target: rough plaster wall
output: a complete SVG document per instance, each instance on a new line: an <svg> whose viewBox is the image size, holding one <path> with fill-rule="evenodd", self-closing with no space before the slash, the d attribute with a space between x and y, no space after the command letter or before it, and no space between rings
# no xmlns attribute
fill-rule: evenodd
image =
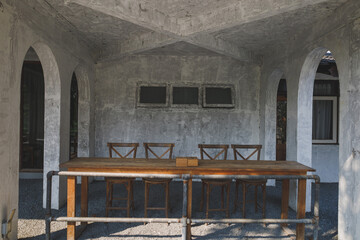
<svg viewBox="0 0 360 240"><path fill-rule="evenodd" d="M44 144L52 149L45 149L45 166L55 170L58 169L59 162L68 160L69 142L69 100L71 76L80 58L86 59L85 64L91 67L92 61L75 39L69 40L68 35L50 19L42 18L34 12L30 12L26 9L14 8L4 3L4 10L0 12L1 31L0 38L0 96L1 100L0 107L0 152L0 180L1 184L0 205L0 214L2 222L6 219L11 209L17 209L18 203L19 157L20 84L22 64L26 53L30 46L33 46L39 56L43 66L48 100L48 107L45 119L50 116L49 111L59 111L53 115L57 117L57 123L49 118L47 130L51 139ZM53 208L57 208L65 202L65 182L57 183L55 179L53 186ZM10 239L16 239L17 231L17 212L14 221L13 229ZM66 41L71 41L72 51L67 51ZM89 129L93 129L93 123L90 123ZM88 145L93 147L93 142ZM94 149L90 149L90 154ZM54 159L49 162L49 158Z"/></svg>
<svg viewBox="0 0 360 240"><path fill-rule="evenodd" d="M290 42L287 49L280 49L283 54L277 55L280 57L275 59L273 53L270 58L265 57L265 65L274 65L274 62L278 62L278 65L285 65L284 70L287 77L288 91L288 112L287 135L287 159L297 159L297 152L301 150L297 148L297 133L298 83L300 75L300 70L304 62L306 56L313 50L319 47L324 47L330 50L335 56L340 75L339 132L339 221L338 225L339 239L358 239L360 235L360 210L357 201L360 196L359 184L360 168L358 151L360 142L359 117L360 93L360 75L359 71L360 61L359 53L360 45L360 24L358 18L360 15L360 2L351 0L334 12L330 18L314 23L312 27L297 37L294 41ZM296 185L292 185L291 205L294 207L296 196ZM319 149L312 154L319 154ZM336 148L333 152L328 154L336 154ZM316 165L316 161L311 163Z"/></svg>
<svg viewBox="0 0 360 240"><path fill-rule="evenodd" d="M12 98L11 91L13 83L11 82L12 68L9 59L11 59L11 47L13 43L11 40L11 36L13 35L14 27L13 23L14 19L6 7L0 13L0 38L0 118L0 196L0 222L8 221L7 220L12 209L17 209L18 195L17 189L18 187L18 177L17 173L18 165L16 161L18 158L16 154L16 150L13 145L17 146L17 139L14 135L16 132L16 124L20 125L19 119L15 117L15 112L12 108ZM15 229L10 235L10 239L16 239L17 233L17 213L14 218L12 227Z"/></svg>
<svg viewBox="0 0 360 240"><path fill-rule="evenodd" d="M174 156L186 155L191 156L198 156L199 151L197 147L198 143L220 143L224 144L239 143L259 143L259 67L252 65L246 65L240 62L228 58L216 57L183 57L161 56L138 56L124 59L118 62L97 64L97 78L95 86L96 104L96 156L108 156L106 143L110 141L125 142L175 142ZM155 83L192 84L213 84L217 83L234 84L236 93L236 107L232 109L188 109L164 108L160 109L152 108L135 108L137 82ZM144 156L142 145L137 156ZM234 158L230 152L228 158Z"/></svg>
<svg viewBox="0 0 360 240"><path fill-rule="evenodd" d="M312 166L317 170L316 174L320 176L321 180L321 182L338 182L339 180L339 146L337 145L313 145L312 148Z"/></svg>

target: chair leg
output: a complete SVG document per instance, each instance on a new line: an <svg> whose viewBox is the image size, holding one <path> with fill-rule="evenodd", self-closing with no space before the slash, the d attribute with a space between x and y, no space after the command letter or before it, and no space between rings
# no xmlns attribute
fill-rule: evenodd
<svg viewBox="0 0 360 240"><path fill-rule="evenodd" d="M255 192L254 190L255 194L254 198L255 208L255 212L259 211L258 210L257 198L258 194L258 185L254 185L254 188Z"/></svg>
<svg viewBox="0 0 360 240"><path fill-rule="evenodd" d="M262 208L263 212L262 214L263 216L264 219L266 215L266 185L265 183L262 187L263 199L263 210Z"/></svg>
<svg viewBox="0 0 360 240"><path fill-rule="evenodd" d="M130 185L131 189L131 207L133 211L135 209L134 198L134 190L133 192L134 188L133 184L134 186L134 181L132 180Z"/></svg>
<svg viewBox="0 0 360 240"><path fill-rule="evenodd" d="M211 187L210 189L210 184L206 184L206 219L208 219L209 207L210 195Z"/></svg>
<svg viewBox="0 0 360 240"><path fill-rule="evenodd" d="M147 208L148 204L149 192L149 185L146 181L145 183L145 195L144 210L144 217L147 218Z"/></svg>
<svg viewBox="0 0 360 240"><path fill-rule="evenodd" d="M201 196L200 205L200 211L203 211L204 197L204 190L205 184L202 180Z"/></svg>
<svg viewBox="0 0 360 240"><path fill-rule="evenodd" d="M223 210L224 206L224 186L225 185L221 186L221 207Z"/></svg>
<svg viewBox="0 0 360 240"><path fill-rule="evenodd" d="M110 192L110 183L108 182L106 182L106 209L105 216L108 217L108 213L109 209L107 208L109 208L110 194L109 196Z"/></svg>
<svg viewBox="0 0 360 240"><path fill-rule="evenodd" d="M112 208L113 204L113 196L114 192L113 187L114 189L114 183L110 183L110 205Z"/></svg>
<svg viewBox="0 0 360 240"><path fill-rule="evenodd" d="M227 194L226 192L227 196L226 211L226 217L229 218L229 210L230 206L229 205L230 201L229 203L230 199L230 184L231 183L227 184Z"/></svg>
<svg viewBox="0 0 360 240"><path fill-rule="evenodd" d="M245 210L246 198L246 194L247 188L245 183L242 183L243 201L242 199L243 202L242 203L243 219L244 218L246 217Z"/></svg>
<svg viewBox="0 0 360 240"><path fill-rule="evenodd" d="M165 212L166 218L168 218L169 202L169 184L167 181L165 184Z"/></svg>
<svg viewBox="0 0 360 240"><path fill-rule="evenodd" d="M127 217L130 217L131 200L131 181L128 181L127 184L125 184L127 192Z"/></svg>
<svg viewBox="0 0 360 240"><path fill-rule="evenodd" d="M234 204L234 208L233 212L235 213L237 208L238 202L238 191L239 181L236 180L235 183L235 195Z"/></svg>

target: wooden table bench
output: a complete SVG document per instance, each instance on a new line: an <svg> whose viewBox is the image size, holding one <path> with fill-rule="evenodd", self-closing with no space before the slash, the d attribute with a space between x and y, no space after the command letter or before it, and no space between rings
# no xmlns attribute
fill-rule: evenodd
<svg viewBox="0 0 360 240"><path fill-rule="evenodd" d="M188 185L187 218L191 219L192 209L192 180L191 176L196 175L295 175L303 175L316 170L293 161L234 161L230 160L222 161L215 161L199 160L199 166L195 167L175 167L175 160L143 159L140 158L136 159L115 160L107 158L97 158L76 158L64 163L60 164L60 168L75 172L90 172L113 173L150 174L171 174L190 175L190 179L187 181ZM67 217L75 217L75 196L76 176L68 176L67 181ZM307 179L298 179L298 186L297 213L297 219L305 218L306 180ZM289 179L284 179L282 185L281 219L288 219L289 191ZM84 217L88 215L88 177L83 175L81 185L81 216ZM299 222L296 227L296 240L305 240L305 224ZM75 222L68 222L67 227L67 240L75 239ZM191 224L187 224L188 239L191 239Z"/></svg>

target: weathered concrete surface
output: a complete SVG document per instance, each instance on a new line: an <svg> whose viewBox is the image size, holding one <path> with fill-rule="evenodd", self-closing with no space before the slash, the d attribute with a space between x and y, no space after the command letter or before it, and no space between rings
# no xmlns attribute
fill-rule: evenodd
<svg viewBox="0 0 360 240"><path fill-rule="evenodd" d="M0 82L1 101L0 106L0 139L1 143L0 152L0 180L1 184L0 205L0 212L1 222L6 220L11 210L18 208L19 155L20 117L20 93L22 64L26 53L30 47L34 48L42 64L44 72L45 85L44 162L44 175L49 170L58 170L59 163L68 160L69 148L69 124L70 86L71 76L80 60L87 66L92 65L92 60L86 49L68 32L51 18L42 15L34 11L10 1L11 6L1 1L0 18L1 23L0 46ZM65 201L65 182L55 179L53 186L53 197L52 208L59 208ZM89 155L93 152L91 130L93 129L91 111L88 111L90 119L87 120L88 132L87 147L91 149L87 151ZM8 239L16 239L17 231L17 213L13 222L13 230ZM91 101L90 95L92 91L88 90L88 95L85 101ZM88 88L92 87L87 83Z"/></svg>
<svg viewBox="0 0 360 240"><path fill-rule="evenodd" d="M322 145L312 145L312 167L316 169L316 174L320 176L321 182L326 183L334 183L339 181L339 145Z"/></svg>
<svg viewBox="0 0 360 240"><path fill-rule="evenodd" d="M175 142L174 156L186 155L191 156L199 156L199 151L196 145L200 143L242 144L259 142L259 66L247 64L225 57L210 57L139 56L124 59L123 61L97 64L97 80L95 85L96 105L95 111L96 119L96 156L108 156L106 143L111 141L120 142ZM149 83L160 83L184 85L191 83L200 86L204 84L235 84L235 109L175 108L135 108L136 102L136 87L138 82ZM144 156L142 146L139 150L138 156ZM229 158L233 158L232 153L229 153Z"/></svg>
<svg viewBox="0 0 360 240"><path fill-rule="evenodd" d="M359 114L358 110L359 98L358 94L359 88L359 63L358 59L359 37L359 25L358 21L360 5L358 1L350 1L335 11L332 16L316 23L310 28L298 34L294 41L289 42L286 48L277 49L268 57L264 57L264 70L270 67L283 69L287 80L288 91L287 144L287 159L292 160L303 161L304 159L313 166L320 161L327 161L323 158L311 158L321 152L317 147L311 147L311 141L306 139L311 139L311 132L297 129L299 118L308 118L310 107L306 108L304 104L308 102L311 95L308 91L299 89L300 70L304 67L309 74L314 71L314 67L310 65L306 67L305 60L312 51L321 47L325 50L330 50L335 57L340 76L340 87L339 140L339 239L359 239L359 224L360 212L355 202L359 197L359 172L357 151L359 142L358 125ZM291 205L295 207L296 191L292 192ZM309 81L304 88L311 89L313 82ZM327 154L336 154L336 146L333 151ZM306 116L299 114L301 108ZM310 153L314 148L318 151ZM295 190L296 184L291 188ZM317 57L321 57L320 53Z"/></svg>

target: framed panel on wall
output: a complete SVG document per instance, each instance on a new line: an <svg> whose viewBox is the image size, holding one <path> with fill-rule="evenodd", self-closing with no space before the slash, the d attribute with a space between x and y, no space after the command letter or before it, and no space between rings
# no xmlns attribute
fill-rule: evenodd
<svg viewBox="0 0 360 240"><path fill-rule="evenodd" d="M204 85L203 88L203 107L206 108L231 108L235 107L235 95L234 86L225 84L224 85L218 84L214 85Z"/></svg>
<svg viewBox="0 0 360 240"><path fill-rule="evenodd" d="M201 100L200 94L200 90L199 86L191 85L173 85L171 89L170 96L171 106L174 107L184 107L197 108L200 106Z"/></svg>
<svg viewBox="0 0 360 240"><path fill-rule="evenodd" d="M166 84L152 84L138 83L137 90L137 101L136 106L139 107L168 107L169 103L168 97L169 95L169 86Z"/></svg>

